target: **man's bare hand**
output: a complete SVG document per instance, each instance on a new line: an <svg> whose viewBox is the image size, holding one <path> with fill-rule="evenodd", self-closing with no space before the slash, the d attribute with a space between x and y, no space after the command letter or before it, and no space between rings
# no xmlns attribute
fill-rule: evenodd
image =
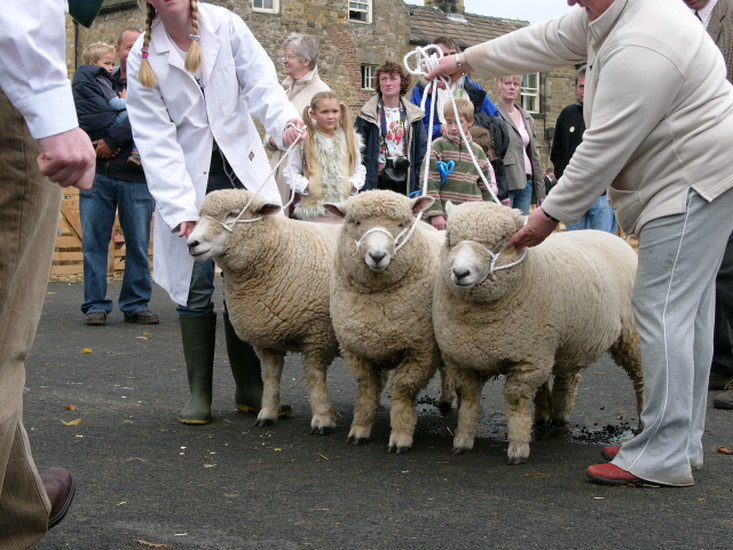
<svg viewBox="0 0 733 550"><path fill-rule="evenodd" d="M94 179L96 154L88 135L78 127L69 131L39 139L38 142L42 151L37 160L41 174L63 187L75 186L80 189L91 189Z"/></svg>
<svg viewBox="0 0 733 550"><path fill-rule="evenodd" d="M92 142L96 152L96 156L100 158L110 158L116 156L120 150L120 148L115 149L117 150L112 150L103 139L99 139Z"/></svg>

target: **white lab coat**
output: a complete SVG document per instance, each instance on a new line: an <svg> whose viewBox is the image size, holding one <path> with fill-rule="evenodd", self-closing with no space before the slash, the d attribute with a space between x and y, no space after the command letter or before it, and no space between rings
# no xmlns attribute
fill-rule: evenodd
<svg viewBox="0 0 733 550"><path fill-rule="evenodd" d="M202 51L201 84L184 68L183 59L158 18L153 22L148 59L159 83L152 89L142 86L137 78L144 34L137 40L128 57L128 84L127 107L136 145L140 152L149 188L156 202L156 217L154 231L154 280L165 289L176 303L186 305L194 259L188 254L186 239L177 236L181 222L198 220L198 209L205 194L214 138L237 175L248 190L257 191L272 169L250 114L257 116L278 145L282 147L282 136L288 121L300 117L278 82L274 64L241 18L221 7L199 3L199 19ZM282 204L275 181L270 177L259 192L274 203Z"/></svg>

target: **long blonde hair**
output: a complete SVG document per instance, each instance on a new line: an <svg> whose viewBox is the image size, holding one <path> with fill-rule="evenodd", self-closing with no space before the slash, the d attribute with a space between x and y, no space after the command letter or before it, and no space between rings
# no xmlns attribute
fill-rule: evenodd
<svg viewBox="0 0 733 550"><path fill-rule="evenodd" d="M339 125L344 131L349 162L349 171L351 174L355 170L357 162L355 132L352 125L351 116L348 109L345 104L341 102L336 94L331 91L323 91L315 94L312 98L310 104L305 107L302 114L303 120L308 130L306 138L303 144L303 153L305 161L304 175L309 178L313 173L310 167L316 164L314 135L318 129L316 123L310 115L310 111L315 112L319 103L323 100L328 99L334 99L338 101L340 110Z"/></svg>
<svg viewBox="0 0 733 550"><path fill-rule="evenodd" d="M148 3L144 0L138 0L138 4L141 9L146 12L146 23L144 40L142 48L142 61L139 68L138 76L140 83L149 88L154 87L157 83L157 79L148 60L148 52L151 35L151 28L157 14L156 10L152 4ZM196 72L200 66L202 57L202 53L200 44L199 25L198 0L190 0L190 5L192 25L192 32L191 34L192 42L186 56L184 65L187 70L192 73Z"/></svg>

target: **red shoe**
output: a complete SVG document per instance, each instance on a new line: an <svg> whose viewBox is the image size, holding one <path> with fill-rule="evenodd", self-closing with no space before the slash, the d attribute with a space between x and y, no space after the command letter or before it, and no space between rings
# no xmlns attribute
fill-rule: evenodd
<svg viewBox="0 0 733 550"><path fill-rule="evenodd" d="M601 453L602 458L606 460L610 461L614 459L618 453L621 447L620 444L616 446L606 446L602 448Z"/></svg>
<svg viewBox="0 0 733 550"><path fill-rule="evenodd" d="M611 463L600 464L592 465L587 468L586 475L590 480L596 483L607 485L642 484L647 482Z"/></svg>

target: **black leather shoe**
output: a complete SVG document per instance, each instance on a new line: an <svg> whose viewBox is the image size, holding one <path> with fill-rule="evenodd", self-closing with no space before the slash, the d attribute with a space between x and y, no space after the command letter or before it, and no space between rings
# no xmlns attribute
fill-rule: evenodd
<svg viewBox="0 0 733 550"><path fill-rule="evenodd" d="M96 326L102 326L107 324L106 313L99 311L95 311L87 314L85 322L87 325Z"/></svg>
<svg viewBox="0 0 733 550"><path fill-rule="evenodd" d="M50 529L56 525L64 518L73 499L75 491L75 482L69 471L63 468L55 467L42 471L40 475L52 506L49 518L48 529Z"/></svg>
<svg viewBox="0 0 733 550"><path fill-rule="evenodd" d="M147 310L141 310L132 316L125 319L125 322L131 323L146 324L159 324L159 317L155 314Z"/></svg>

